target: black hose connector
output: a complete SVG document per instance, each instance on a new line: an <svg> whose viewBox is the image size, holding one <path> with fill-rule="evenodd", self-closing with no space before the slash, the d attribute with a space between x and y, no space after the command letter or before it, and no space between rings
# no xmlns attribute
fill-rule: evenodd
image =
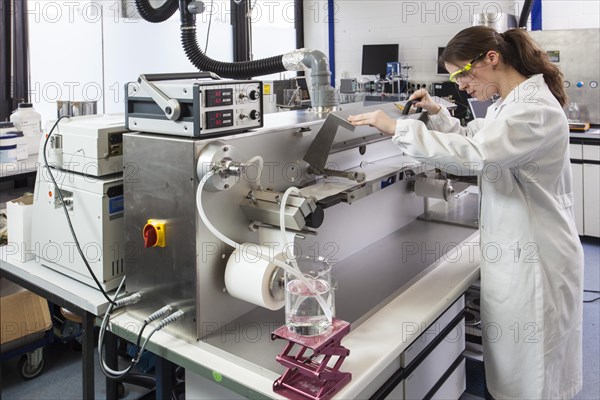
<svg viewBox="0 0 600 400"><path fill-rule="evenodd" d="M166 21L169 18L178 10L179 6L178 0L167 0L162 6L158 8L154 8L149 2L149 0L135 0L135 5L138 12L143 19L149 22L154 23L158 23Z"/></svg>
<svg viewBox="0 0 600 400"><path fill-rule="evenodd" d="M196 68L201 71L208 71L213 72L224 78L237 79L245 79L249 77L259 76L277 73L286 71L283 62L283 55L275 56L259 60L238 62L234 63L217 61L210 58L203 53L198 44L196 34L196 26L189 24L182 24L181 29L181 39L184 50L187 57Z"/></svg>

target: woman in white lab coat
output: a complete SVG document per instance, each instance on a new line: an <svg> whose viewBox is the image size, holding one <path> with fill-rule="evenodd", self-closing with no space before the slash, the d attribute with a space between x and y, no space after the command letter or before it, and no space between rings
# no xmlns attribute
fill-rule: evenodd
<svg viewBox="0 0 600 400"><path fill-rule="evenodd" d="M380 111L348 117L354 125L370 125L393 136L393 141L407 154L430 165L464 175L478 175L480 195L481 295L481 314L483 325L483 345L487 387L495 399L556 399L571 398L582 388L582 305L583 253L574 222L572 179L569 156L569 127L563 108L567 100L560 71L525 31L514 29L501 34L487 27L471 27L457 34L448 44L441 58L459 88L479 100L500 97L488 110L486 118L473 121L465 128L422 89L411 96L429 113L429 123L408 119L395 121Z"/></svg>

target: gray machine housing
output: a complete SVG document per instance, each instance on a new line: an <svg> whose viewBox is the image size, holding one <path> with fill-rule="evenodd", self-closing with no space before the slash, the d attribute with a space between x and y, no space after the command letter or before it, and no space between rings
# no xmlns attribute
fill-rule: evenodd
<svg viewBox="0 0 600 400"><path fill-rule="evenodd" d="M75 248L75 243L64 213L62 203L50 175L54 177L60 190L80 244L92 270L105 290L115 289L124 273L124 252L123 155L122 138L125 131L122 114L80 116L61 121L52 135L48 144L48 167L44 165L43 149L40 149L39 164L34 193L32 228L32 240L36 257L44 265L93 287L97 286Z"/></svg>

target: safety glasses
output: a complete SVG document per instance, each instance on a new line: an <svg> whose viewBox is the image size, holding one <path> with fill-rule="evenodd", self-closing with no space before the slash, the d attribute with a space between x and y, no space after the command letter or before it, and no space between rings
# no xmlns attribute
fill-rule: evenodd
<svg viewBox="0 0 600 400"><path fill-rule="evenodd" d="M462 68L456 71L450 75L449 80L454 83L458 83L458 80L464 78L468 72L472 69L474 63L485 56L487 54L487 50L486 52L483 52L474 58L466 65Z"/></svg>

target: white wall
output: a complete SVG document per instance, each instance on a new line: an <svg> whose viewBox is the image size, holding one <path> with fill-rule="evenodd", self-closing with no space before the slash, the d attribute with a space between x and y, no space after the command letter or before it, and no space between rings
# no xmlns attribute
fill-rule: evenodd
<svg viewBox="0 0 600 400"><path fill-rule="evenodd" d="M587 29L600 28L600 0L542 0L542 30L549 30L574 29ZM518 6L518 10L522 8L523 0L515 1Z"/></svg>
<svg viewBox="0 0 600 400"><path fill-rule="evenodd" d="M446 44L456 33L472 24L472 15L476 12L503 12L519 15L524 1L499 0L493 1L444 0L435 1L380 0L376 1L337 0L335 4L335 33L336 77L338 82L341 77L360 77L362 50L362 44L398 43L400 50L400 61L405 65L414 66L409 72L411 80L428 83L445 79L436 75L437 48ZM570 29L600 27L598 6L600 2L596 0L575 1L571 0L543 0L543 16L544 29ZM307 0L305 6L305 15L306 47L319 49L328 55L327 10L327 0Z"/></svg>
<svg viewBox="0 0 600 400"><path fill-rule="evenodd" d="M188 72L196 70L187 59L181 46L178 10L169 20L159 24L152 24L137 18L124 18L122 13L125 9L129 16L136 14L133 0L28 0L31 96L34 107L42 114L43 122L56 118L56 100L98 100L98 113L124 113L124 85L144 73L173 72ZM253 21L256 25L253 50L255 59L280 54L293 48L295 44L293 22L280 21L282 16L293 16L293 10L286 4L293 0L278 1L274 6L263 0L253 3L256 7ZM197 16L197 36L199 45L204 52L210 15L212 19L207 55L218 61L232 61L232 48L231 9L229 0L214 0L212 8L209 1L205 1L206 12ZM163 2L159 0L153 3L159 6Z"/></svg>
<svg viewBox="0 0 600 400"><path fill-rule="evenodd" d="M151 24L141 20L121 17L121 10L133 11L133 0L27 0L29 17L32 102L46 121L56 116L56 100L99 100L99 112L123 112L123 85L143 73L193 71L180 46L178 13L165 23ZM362 44L375 43L399 43L401 62L414 67L409 71L411 80L430 83L444 78L435 75L437 47L444 46L455 33L470 25L473 12L493 12L500 11L519 14L523 0L470 1L346 0L337 0L335 4L336 68L338 83L341 76L360 77ZM253 42L254 59L280 54L291 49L294 44L292 0L253 0L256 9L251 17L254 23ZM543 29L600 28L600 0L543 0ZM232 46L229 0L214 0L214 7L197 18L199 45L204 49L209 15L213 17L208 53L214 59L231 62ZM320 50L328 55L327 0L305 0L305 47ZM271 76L277 78L289 76L292 72Z"/></svg>

